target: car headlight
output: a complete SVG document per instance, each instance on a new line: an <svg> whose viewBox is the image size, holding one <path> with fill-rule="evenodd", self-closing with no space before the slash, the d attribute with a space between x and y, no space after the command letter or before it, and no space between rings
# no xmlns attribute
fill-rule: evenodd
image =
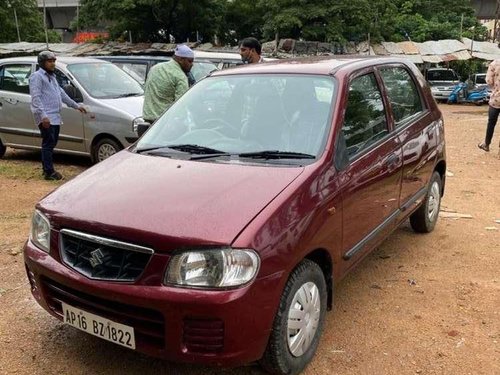
<svg viewBox="0 0 500 375"><path fill-rule="evenodd" d="M137 117L139 118L135 118L132 123L133 127L133 132L136 133L138 132L138 128L139 124L141 124L145 123L145 120L141 117Z"/></svg>
<svg viewBox="0 0 500 375"><path fill-rule="evenodd" d="M39 248L49 253L50 249L50 222L40 211L36 210L35 211L32 218L32 223L30 236L30 240Z"/></svg>
<svg viewBox="0 0 500 375"><path fill-rule="evenodd" d="M259 268L260 260L255 251L247 249L235 249L227 248L225 249L211 249L195 251L187 251L173 256L167 269L164 279L164 283L168 285L174 285L190 287L209 288L223 288L240 286L252 280L256 274Z"/></svg>

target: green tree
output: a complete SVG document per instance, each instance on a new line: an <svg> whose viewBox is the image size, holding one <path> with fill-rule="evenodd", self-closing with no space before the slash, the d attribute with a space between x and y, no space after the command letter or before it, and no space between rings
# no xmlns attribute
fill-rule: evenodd
<svg viewBox="0 0 500 375"><path fill-rule="evenodd" d="M185 0L82 0L79 21L80 27L87 28L92 28L105 25L108 29L113 39L122 37L124 33L131 32L134 42L168 42L171 34L178 42L188 40L195 41L197 36L208 42L214 35L220 33L226 6L226 0L199 0L195 1Z"/></svg>
<svg viewBox="0 0 500 375"><path fill-rule="evenodd" d="M246 37L252 36L258 39L262 39L262 20L265 14L265 12L260 8L256 8L256 0L228 0L227 5L226 16L222 28L221 37L223 41L232 44L236 44L242 39Z"/></svg>
<svg viewBox="0 0 500 375"><path fill-rule="evenodd" d="M364 41L370 38L371 42L412 40L418 42L443 39L458 39L462 36L481 40L485 38L486 30L477 20L469 0L196 0L82 0L80 26L90 28L99 25L107 25L113 39L123 37L124 33L131 31L134 41L164 42L169 40L169 35L173 35L177 41L194 40L199 36L203 41L209 41L217 34L223 41L234 44L246 36L254 36L261 40L272 40L276 37L333 42Z"/></svg>
<svg viewBox="0 0 500 375"><path fill-rule="evenodd" d="M395 41L410 39L417 42L422 42L428 40L451 39L459 39L462 37L473 37L477 40L484 40L486 36L486 28L481 25L475 16L474 11L469 0L442 0L438 1L420 0L395 0L394 3L398 8L399 11L397 16L394 20L396 31L391 39Z"/></svg>
<svg viewBox="0 0 500 375"><path fill-rule="evenodd" d="M290 37L333 42L360 41L367 40L369 34L372 42L412 40L419 42L427 40L449 39L458 39L462 36L482 40L486 34L486 30L477 20L469 0L311 0L258 0L257 7L260 13L264 14L262 26L263 36L268 39L274 38L275 34L279 33L280 37Z"/></svg>
<svg viewBox="0 0 500 375"><path fill-rule="evenodd" d="M29 42L45 42L45 35L43 23L43 15L38 9L36 0L0 0L0 42L5 43L10 43L18 41L14 12L15 11L17 16L19 28L19 33L22 41ZM49 42L58 42L62 39L55 31L49 30Z"/></svg>

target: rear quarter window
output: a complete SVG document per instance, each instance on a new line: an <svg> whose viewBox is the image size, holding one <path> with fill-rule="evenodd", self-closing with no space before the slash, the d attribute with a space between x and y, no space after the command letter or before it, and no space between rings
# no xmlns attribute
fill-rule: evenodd
<svg viewBox="0 0 500 375"><path fill-rule="evenodd" d="M410 73L402 67L381 68L380 73L387 91L388 98L391 104L394 120L397 126L403 124L422 113L424 108L422 99L413 79Z"/></svg>

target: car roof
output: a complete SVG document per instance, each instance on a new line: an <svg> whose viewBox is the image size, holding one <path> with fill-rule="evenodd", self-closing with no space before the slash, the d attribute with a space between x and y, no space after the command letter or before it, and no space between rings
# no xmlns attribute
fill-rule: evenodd
<svg viewBox="0 0 500 375"><path fill-rule="evenodd" d="M113 60L117 59L132 60L150 60L167 61L172 59L172 56L162 55L104 55L100 56L94 55L93 58L101 59L108 60L106 59Z"/></svg>
<svg viewBox="0 0 500 375"><path fill-rule="evenodd" d="M56 56L57 62L65 65L79 63L108 63L108 62L94 58L85 57L63 56ZM10 58L0 59L0 63L37 63L37 56L22 56L20 57L14 57Z"/></svg>
<svg viewBox="0 0 500 375"><path fill-rule="evenodd" d="M202 51L194 50L195 59L215 59L228 60L241 61L241 57L239 53L222 52L218 52ZM163 55L114 55L92 56L96 58L109 59L121 59L142 60L146 59L153 60L168 60L173 57L173 53L167 53Z"/></svg>
<svg viewBox="0 0 500 375"><path fill-rule="evenodd" d="M430 68L426 70L431 71L449 70L453 70L452 68L440 67L436 68Z"/></svg>
<svg viewBox="0 0 500 375"><path fill-rule="evenodd" d="M150 61L164 62L172 60L173 56L161 55L110 55L96 56L96 55L91 57L101 60L110 61L119 61L119 60L132 62L133 61L145 62ZM215 62L207 57L199 57L195 55L194 63L209 63L215 65Z"/></svg>
<svg viewBox="0 0 500 375"><path fill-rule="evenodd" d="M241 56L239 53L223 52L201 51L194 50L195 56L195 58L199 58L204 59L202 58L213 59L221 59L230 60L241 61Z"/></svg>
<svg viewBox="0 0 500 375"><path fill-rule="evenodd" d="M396 57L364 56L355 55L341 55L337 56L330 56L287 59L271 61L257 64L249 64L222 71L214 72L212 76L239 74L270 74L274 73L283 74L307 74L332 75L338 70L352 71L375 65L386 64L403 64L409 66L414 65L408 59Z"/></svg>

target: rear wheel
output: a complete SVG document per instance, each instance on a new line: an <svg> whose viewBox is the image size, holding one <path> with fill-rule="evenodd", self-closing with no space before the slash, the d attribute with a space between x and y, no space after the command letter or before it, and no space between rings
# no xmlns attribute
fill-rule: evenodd
<svg viewBox="0 0 500 375"><path fill-rule="evenodd" d="M414 231L421 233L428 233L433 230L437 222L439 213L441 200L442 180L438 172L434 172L431 179L425 200L422 204L410 217L410 223Z"/></svg>
<svg viewBox="0 0 500 375"><path fill-rule="evenodd" d="M325 317L327 301L327 289L325 279L322 271L316 263L306 259L299 264L289 277L280 301L279 309L275 318L267 348L261 361L262 366L268 371L274 374L283 374L291 375L300 373L312 359L316 351L323 328Z"/></svg>
<svg viewBox="0 0 500 375"><path fill-rule="evenodd" d="M1 140L0 141L0 158L1 158L5 155L6 151L6 146L4 145L3 144Z"/></svg>
<svg viewBox="0 0 500 375"><path fill-rule="evenodd" d="M113 155L119 151L123 148L118 142L112 139L108 138L103 138L97 142L93 148L92 153L92 159L93 163L97 163L104 160Z"/></svg>

